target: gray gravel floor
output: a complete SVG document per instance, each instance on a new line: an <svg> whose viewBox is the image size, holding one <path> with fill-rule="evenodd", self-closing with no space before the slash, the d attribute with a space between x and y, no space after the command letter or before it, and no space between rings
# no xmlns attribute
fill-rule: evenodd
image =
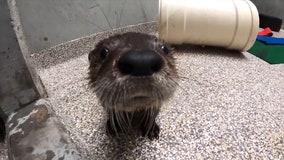
<svg viewBox="0 0 284 160"><path fill-rule="evenodd" d="M0 160L7 160L8 158L7 152L7 148L5 144L4 143L0 143Z"/></svg>
<svg viewBox="0 0 284 160"><path fill-rule="evenodd" d="M161 127L160 139L153 141L141 138L134 140L113 139L106 136L105 131L105 113L94 95L88 87L86 78L88 65L87 54L95 43L102 38L114 33L114 32L106 32L69 42L44 51L42 55L34 55L34 63L39 67L38 72L47 90L51 102L56 113L69 131L71 136L80 149L88 159L220 159L284 159L284 65L270 65L248 53L239 53L217 48L192 46L182 47L176 51L177 64L181 78L179 83L179 87L174 97L164 105L159 117L159 123ZM133 31L148 32L155 32L155 24L147 24L126 28L115 32ZM70 60L63 62L64 58Z"/></svg>

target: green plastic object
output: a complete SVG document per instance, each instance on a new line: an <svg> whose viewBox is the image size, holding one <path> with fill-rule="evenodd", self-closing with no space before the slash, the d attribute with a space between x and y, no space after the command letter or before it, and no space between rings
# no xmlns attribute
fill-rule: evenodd
<svg viewBox="0 0 284 160"><path fill-rule="evenodd" d="M279 64L284 63L284 45L267 45L264 43L259 41L255 41L254 45L248 50L248 52L254 55L271 64Z"/></svg>

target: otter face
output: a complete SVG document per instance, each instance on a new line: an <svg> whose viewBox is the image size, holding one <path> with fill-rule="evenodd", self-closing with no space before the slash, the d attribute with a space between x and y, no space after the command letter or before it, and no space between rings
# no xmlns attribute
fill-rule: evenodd
<svg viewBox="0 0 284 160"><path fill-rule="evenodd" d="M96 45L95 49L90 52L88 57L90 62L89 71L89 77L90 83L101 103L107 109L113 109L119 111L137 111L150 108L160 107L162 103L170 98L173 94L177 85L177 80L178 78L172 51L168 45L164 44L154 36L140 33L128 32L128 33L116 35L103 40Z"/></svg>

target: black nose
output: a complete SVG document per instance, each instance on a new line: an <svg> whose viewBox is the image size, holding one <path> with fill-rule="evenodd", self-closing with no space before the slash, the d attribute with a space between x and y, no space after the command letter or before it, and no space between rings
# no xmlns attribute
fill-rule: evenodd
<svg viewBox="0 0 284 160"><path fill-rule="evenodd" d="M153 51L147 50L143 51L130 51L124 54L118 61L118 68L121 73L124 74L135 76L149 76L153 74L154 73L159 72L162 68L164 64L162 57Z"/></svg>

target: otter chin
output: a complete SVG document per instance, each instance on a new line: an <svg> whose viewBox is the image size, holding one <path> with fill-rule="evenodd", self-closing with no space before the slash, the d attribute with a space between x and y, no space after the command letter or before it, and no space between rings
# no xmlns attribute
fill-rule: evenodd
<svg viewBox="0 0 284 160"><path fill-rule="evenodd" d="M94 91L100 102L106 111L108 116L107 121L107 133L114 136L120 133L131 135L135 131L141 132L143 137L148 137L150 140L159 138L160 128L156 122L156 118L159 113L163 103L172 97L176 88L178 77L172 50L169 45L165 44L152 35L132 32L114 35L99 42L89 54L89 82L91 87Z"/></svg>

